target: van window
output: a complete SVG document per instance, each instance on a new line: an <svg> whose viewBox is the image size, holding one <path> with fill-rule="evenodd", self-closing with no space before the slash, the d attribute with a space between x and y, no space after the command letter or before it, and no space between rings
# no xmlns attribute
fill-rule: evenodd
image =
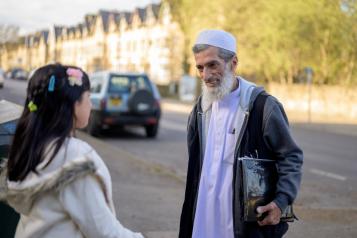
<svg viewBox="0 0 357 238"><path fill-rule="evenodd" d="M94 76L90 78L91 87L90 91L92 92L90 93L100 93L101 90L103 86L104 80L103 82L103 77L99 76Z"/></svg>
<svg viewBox="0 0 357 238"><path fill-rule="evenodd" d="M111 93L133 93L138 90L141 89L145 89L151 92L152 92L152 88L151 88L149 83L147 77L143 76L127 75L111 75L110 81L109 84L109 90L107 90Z"/></svg>

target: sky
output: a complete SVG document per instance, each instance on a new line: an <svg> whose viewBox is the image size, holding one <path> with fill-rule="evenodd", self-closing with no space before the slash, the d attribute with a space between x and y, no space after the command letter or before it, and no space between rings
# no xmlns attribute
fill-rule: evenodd
<svg viewBox="0 0 357 238"><path fill-rule="evenodd" d="M144 7L149 4L161 2L159 0L54 0L0 0L0 24L5 25L15 25L19 27L21 35L32 33L39 30L47 29L53 25L62 25L69 26L77 24L83 21L85 14L92 13L96 13L99 9L110 10L124 10L131 11L135 9L135 7Z"/></svg>

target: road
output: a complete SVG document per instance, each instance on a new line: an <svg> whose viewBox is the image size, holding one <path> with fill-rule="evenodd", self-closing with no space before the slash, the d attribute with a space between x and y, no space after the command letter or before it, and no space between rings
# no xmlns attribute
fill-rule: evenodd
<svg viewBox="0 0 357 238"><path fill-rule="evenodd" d="M303 179L299 196L296 202L297 215L301 218L300 222L291 224L296 229L292 229L287 237L308 237L311 232L321 231L322 237L352 237L357 235L356 227L357 213L357 125L318 125L296 124L292 123L292 132L298 144L302 147L305 156L303 170ZM99 139L103 142L124 150L137 160L152 164L168 171L184 182L187 164L186 131L187 112L178 112L174 110L164 110L157 139L146 139L143 128L129 128L122 131L107 131ZM0 89L0 99L5 99L22 104L25 96L26 82L6 80L4 89Z"/></svg>

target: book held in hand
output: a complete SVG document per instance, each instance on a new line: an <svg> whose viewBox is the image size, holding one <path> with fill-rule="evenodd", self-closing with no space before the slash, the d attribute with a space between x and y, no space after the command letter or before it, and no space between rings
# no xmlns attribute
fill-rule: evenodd
<svg viewBox="0 0 357 238"><path fill-rule="evenodd" d="M276 186L278 180L278 176L276 164L274 160L251 158L252 157L244 157L239 159L239 165L241 169L243 195L244 217L244 221L255 221L263 219L265 214L261 217L256 211L256 207L266 205L274 200L275 196ZM292 221L297 218L293 215L292 205L289 205L282 213L281 221Z"/></svg>

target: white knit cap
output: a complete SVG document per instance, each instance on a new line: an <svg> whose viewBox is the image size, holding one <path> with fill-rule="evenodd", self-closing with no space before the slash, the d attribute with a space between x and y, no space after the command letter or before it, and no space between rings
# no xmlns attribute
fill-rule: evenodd
<svg viewBox="0 0 357 238"><path fill-rule="evenodd" d="M204 44L221 48L228 50L232 52L236 53L236 41L235 37L231 34L222 30L203 30L205 31L201 31L197 37L195 44L195 45L200 44Z"/></svg>

